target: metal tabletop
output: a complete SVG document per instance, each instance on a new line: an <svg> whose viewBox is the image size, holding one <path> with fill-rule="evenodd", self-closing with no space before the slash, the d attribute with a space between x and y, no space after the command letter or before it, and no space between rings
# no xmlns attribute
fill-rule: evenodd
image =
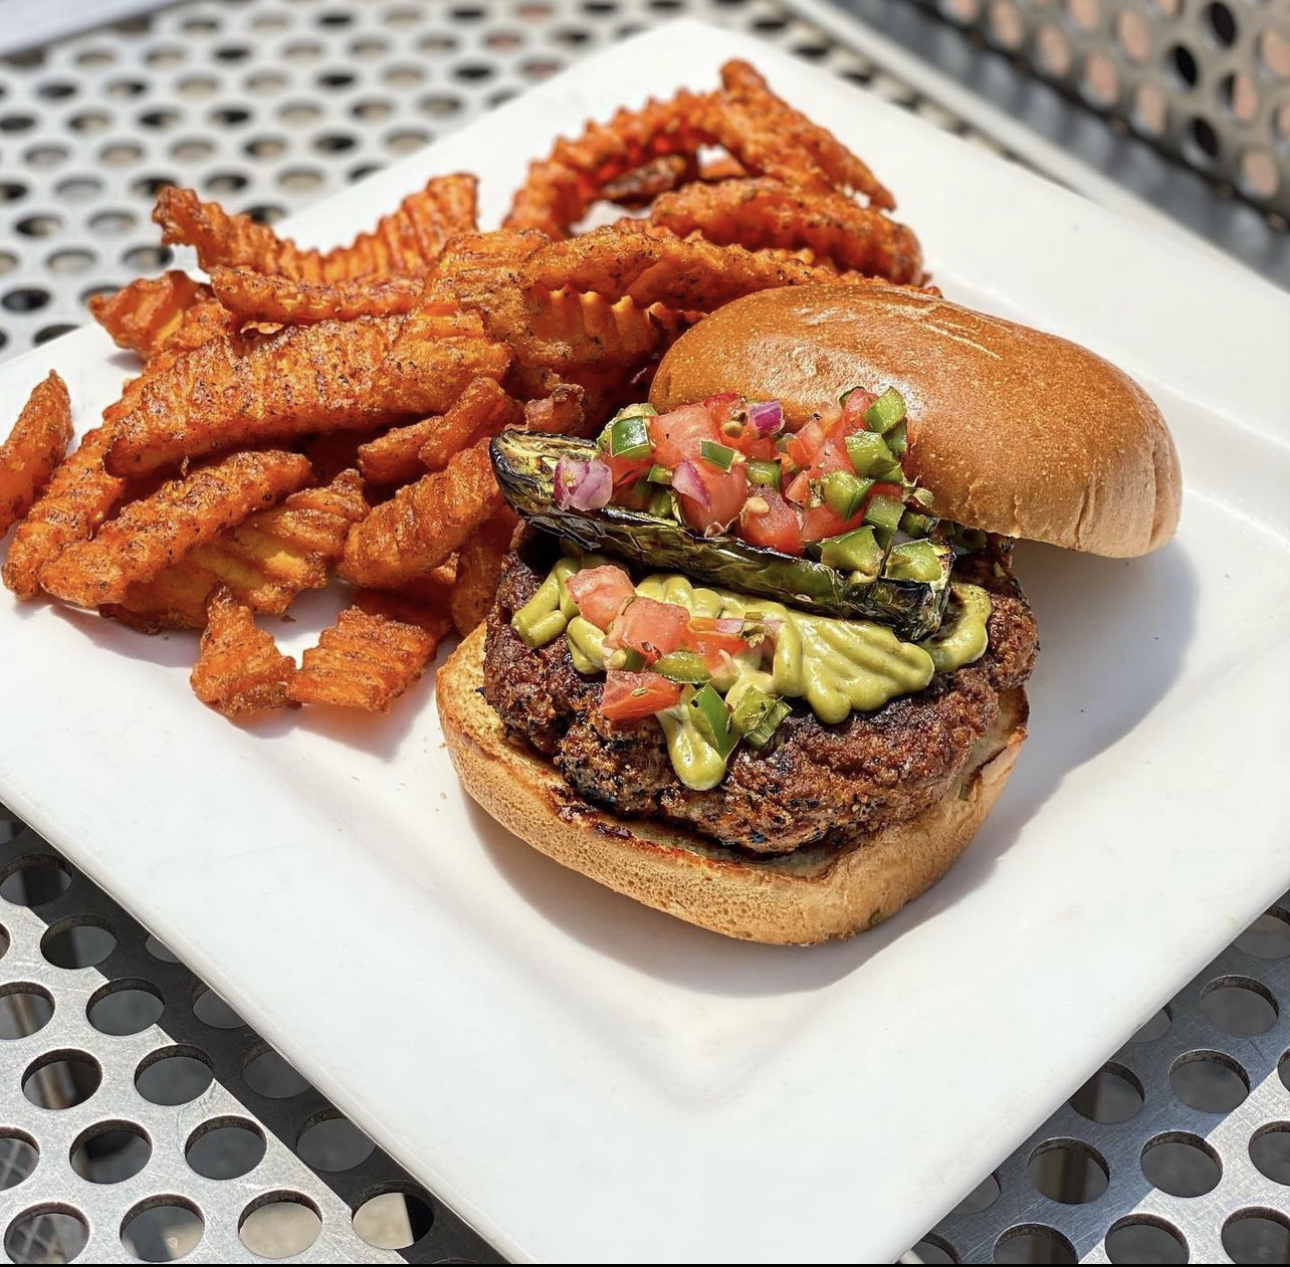
<svg viewBox="0 0 1290 1267"><path fill-rule="evenodd" d="M680 14L753 31L950 129L1135 215L1167 214L1280 283L1290 285L1290 239L1276 188L1238 179L1243 128L1281 128L1280 101L1290 102L1290 2L1186 5L1180 0L838 0L369 0L231 0L160 5L143 0L0 0L0 358L80 324L86 298L169 262L147 217L157 187L175 181L272 220L365 174L564 68L588 50ZM0 806L0 1224L4 1255L14 1262L113 1261L498 1262L493 1250L344 1118L122 909ZM981 1187L905 1256L924 1262L1290 1262L1290 896L1249 929L1009 1158L980 1157ZM1176 71L1181 46L1195 63L1192 85L1131 68L1124 92L1155 82L1167 96L1226 82L1234 46L1258 57L1260 105L1251 118L1216 122L1217 155L1188 153L1185 142L1203 108L1153 133L1079 87L1102 31L1117 67L1134 60L1122 40L1126 9L1137 13ZM1077 58L1063 66L1043 60L1056 21ZM811 1258L810 1228L802 1228L802 1259ZM854 23L858 11L883 33Z"/></svg>

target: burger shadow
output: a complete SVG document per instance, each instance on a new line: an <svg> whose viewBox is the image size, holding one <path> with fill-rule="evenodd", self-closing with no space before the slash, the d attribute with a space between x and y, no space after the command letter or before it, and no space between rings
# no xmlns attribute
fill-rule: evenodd
<svg viewBox="0 0 1290 1267"><path fill-rule="evenodd" d="M527 847L472 804L472 822L500 875L540 914L595 953L648 976L701 993L731 997L780 995L816 990L838 981L876 958L897 939L989 881L1003 855L1019 843L1025 829L1070 773L1118 742L1148 716L1178 676L1195 629L1197 570L1177 541L1150 557L1129 561L1101 559L1043 546L1018 546L1016 568L1038 618L1043 648L1028 688L1031 704L1030 738L999 804L971 847L942 882L877 929L849 941L809 947L779 947L740 942L694 927L608 890Z"/></svg>

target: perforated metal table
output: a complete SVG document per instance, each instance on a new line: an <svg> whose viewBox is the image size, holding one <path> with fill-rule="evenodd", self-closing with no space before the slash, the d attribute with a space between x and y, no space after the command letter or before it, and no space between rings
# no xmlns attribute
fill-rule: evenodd
<svg viewBox="0 0 1290 1267"><path fill-rule="evenodd" d="M425 3L255 0L159 5L143 0L0 0L0 356L11 355L81 322L85 298L167 264L147 217L156 188L173 180L272 220L488 109L602 44L681 13L752 30L953 130L1137 215L1152 203L1289 285L1290 3L1188 5L1181 0L919 0L500 0ZM491 1249L350 1124L125 912L0 806L0 1225L12 1261L250 1261L255 1255L299 1261L498 1261ZM928 1262L1290 1262L1290 911L1289 896L1193 982L1010 1158L980 1157L983 1185L905 1257ZM1021 57L1059 88L1115 112L1134 94L1163 94L1165 122L1112 126L1028 73ZM1197 127L1225 97L1232 114L1213 123L1216 151ZM1203 176L1164 155L1176 147L1206 170ZM853 24L849 10L882 24L883 36ZM1013 57L990 53L975 31ZM928 16L939 7L959 28ZM106 10L116 24L91 28Z"/></svg>

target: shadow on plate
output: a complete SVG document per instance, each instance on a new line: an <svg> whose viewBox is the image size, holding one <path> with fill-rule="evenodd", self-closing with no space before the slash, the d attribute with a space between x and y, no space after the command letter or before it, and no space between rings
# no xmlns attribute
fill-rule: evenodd
<svg viewBox="0 0 1290 1267"><path fill-rule="evenodd" d="M1031 684L1031 735L1000 804L963 858L940 884L880 928L848 942L812 947L772 947L734 941L692 926L618 895L521 844L474 805L471 818L498 871L535 909L591 949L647 975L705 993L764 996L813 990L832 983L881 954L891 941L987 881L998 862L1069 774L1118 742L1147 717L1178 676L1194 631L1197 590L1195 568L1177 542L1153 556L1130 562L1087 557L1045 546L1019 546L1016 569L1035 608L1043 647Z"/></svg>

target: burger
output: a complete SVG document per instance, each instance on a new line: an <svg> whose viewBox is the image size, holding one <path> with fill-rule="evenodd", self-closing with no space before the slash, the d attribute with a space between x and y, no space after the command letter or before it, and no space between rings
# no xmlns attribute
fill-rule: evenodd
<svg viewBox="0 0 1290 1267"><path fill-rule="evenodd" d="M968 845L1003 789L1027 733L1026 684L1039 649L1035 621L1011 566L1018 537L1113 557L1141 556L1172 536L1180 509L1180 470L1167 428L1149 396L1121 370L1074 343L913 290L878 285L805 287L756 293L721 308L678 340L657 368L648 402L622 409L593 440L508 430L493 440L493 465L505 496L522 519L488 620L460 645L438 675L437 701L451 756L468 793L506 829L555 860L641 902L724 935L770 943L813 943L873 928L939 879Z"/></svg>

